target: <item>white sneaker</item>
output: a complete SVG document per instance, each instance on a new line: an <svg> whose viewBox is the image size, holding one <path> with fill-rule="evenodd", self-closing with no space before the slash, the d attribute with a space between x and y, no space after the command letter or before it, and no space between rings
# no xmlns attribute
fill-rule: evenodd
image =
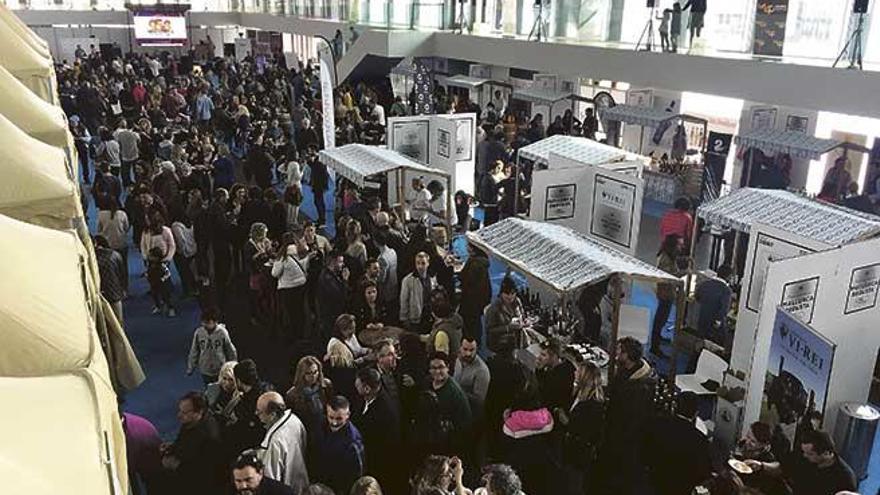
<svg viewBox="0 0 880 495"><path fill-rule="evenodd" d="M158 314L162 311L161 310L158 306L154 306L151 312L151 314Z"/></svg>
<svg viewBox="0 0 880 495"><path fill-rule="evenodd" d="M167 316L170 317L176 317L176 313L175 309L172 308L168 310Z"/></svg>

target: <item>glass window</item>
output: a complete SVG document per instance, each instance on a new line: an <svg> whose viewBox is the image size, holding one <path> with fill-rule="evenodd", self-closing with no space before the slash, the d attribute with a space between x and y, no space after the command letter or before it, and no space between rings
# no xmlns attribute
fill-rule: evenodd
<svg viewBox="0 0 880 495"><path fill-rule="evenodd" d="M703 33L712 49L722 51L751 52L752 33L754 26L755 0L726 0L722 2L712 2L709 6L705 19L705 27ZM683 25L682 33L686 31Z"/></svg>
<svg viewBox="0 0 880 495"><path fill-rule="evenodd" d="M791 0L789 4L789 11L785 36L784 55L789 56L813 58L825 58L832 59L836 57L842 47L841 42L845 35L851 13L852 2L820 0Z"/></svg>

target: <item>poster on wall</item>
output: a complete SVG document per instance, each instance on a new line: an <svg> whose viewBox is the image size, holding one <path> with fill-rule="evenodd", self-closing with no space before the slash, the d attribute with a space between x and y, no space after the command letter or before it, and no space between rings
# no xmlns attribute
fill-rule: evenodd
<svg viewBox="0 0 880 495"><path fill-rule="evenodd" d="M774 426L781 425L784 431L797 424L805 412L817 411L824 418L827 398L836 345L807 324L799 320L783 308L777 308L770 345L770 351L765 379L761 419Z"/></svg>
<svg viewBox="0 0 880 495"><path fill-rule="evenodd" d="M801 321L808 324L812 322L818 290L820 278L817 276L787 283L783 287L783 291L780 306L797 318Z"/></svg>
<svg viewBox="0 0 880 495"><path fill-rule="evenodd" d="M633 226L638 189L635 184L617 179L607 174L596 173L593 178L593 204L589 230L590 234L610 242L629 251L633 244Z"/></svg>
<svg viewBox="0 0 880 495"><path fill-rule="evenodd" d="M775 56L782 56L785 39L786 23L788 12L789 0L756 0L756 13L754 22L753 51L754 55Z"/></svg>
<svg viewBox="0 0 880 495"><path fill-rule="evenodd" d="M748 277L745 308L753 312L758 313L760 309L768 266L771 262L804 255L818 251L821 244L811 243L805 239L799 239L799 236L765 226L761 226L753 230L755 238L747 265Z"/></svg>
<svg viewBox="0 0 880 495"><path fill-rule="evenodd" d="M880 264L873 264L871 265L854 268L851 273L844 313L846 315L870 309L876 307L878 295L878 288L880 288Z"/></svg>
<svg viewBox="0 0 880 495"><path fill-rule="evenodd" d="M776 107L754 107L751 109L750 130L765 129L771 129L775 127L778 110Z"/></svg>
<svg viewBox="0 0 880 495"><path fill-rule="evenodd" d="M320 79L322 107L323 115L323 127L324 149L330 149L335 148L335 123L334 92L336 77L336 70L335 61L332 49L326 39L319 37L315 39L318 45L318 52Z"/></svg>
<svg viewBox="0 0 880 495"><path fill-rule="evenodd" d="M535 74L533 78L532 88L544 90L550 92L554 92L557 90L558 82L558 75L554 74Z"/></svg>
<svg viewBox="0 0 880 495"><path fill-rule="evenodd" d="M550 221L574 218L576 206L577 184L563 184L559 185L547 186L546 191L544 213L544 221Z"/></svg>
<svg viewBox="0 0 880 495"><path fill-rule="evenodd" d="M387 137L387 143L389 148L411 158L416 161L422 163L428 163L429 157L429 120L423 120L409 121L396 118L388 118L389 134Z"/></svg>

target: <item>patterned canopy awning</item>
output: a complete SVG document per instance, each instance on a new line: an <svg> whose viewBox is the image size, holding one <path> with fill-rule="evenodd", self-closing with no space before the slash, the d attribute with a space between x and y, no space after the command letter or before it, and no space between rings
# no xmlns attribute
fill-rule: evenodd
<svg viewBox="0 0 880 495"><path fill-rule="evenodd" d="M557 102L568 99L572 97L572 92L550 90L541 88L525 88L513 91L511 97L523 101L545 105L551 105Z"/></svg>
<svg viewBox="0 0 880 495"><path fill-rule="evenodd" d="M511 217L495 224L467 234L468 241L520 271L537 279L559 292L568 292L603 281L615 273L656 281L678 281L672 275L619 251L604 246L569 228L559 225L516 218Z"/></svg>
<svg viewBox="0 0 880 495"><path fill-rule="evenodd" d="M701 205L697 211L698 216L710 223L748 233L753 224L759 223L768 225L836 246L880 235L880 217L804 197L787 191L749 188L734 190L731 194Z"/></svg>
<svg viewBox="0 0 880 495"><path fill-rule="evenodd" d="M396 152L382 147L352 144L320 151L319 158L321 162L358 186L363 187L367 177L400 169L406 169L418 171L435 175L448 176L444 171L426 166Z"/></svg>
<svg viewBox="0 0 880 495"><path fill-rule="evenodd" d="M663 122L670 119L679 117L679 115L655 108L629 105L618 105L613 107L607 108L601 111L600 118L611 121L616 121L646 127L657 127Z"/></svg>
<svg viewBox="0 0 880 495"><path fill-rule="evenodd" d="M537 165L546 166L551 152L579 162L591 165L597 165L624 160L628 155L624 150L600 143L587 138L567 136L558 134L523 147L518 150L519 157L533 162Z"/></svg>
<svg viewBox="0 0 880 495"><path fill-rule="evenodd" d="M455 75L445 79L445 85L470 89L474 89L492 81L489 79L472 77L463 75Z"/></svg>
<svg viewBox="0 0 880 495"><path fill-rule="evenodd" d="M824 154L844 144L842 141L818 138L801 132L764 128L749 131L736 137L735 141L737 145L746 148L757 148L768 154L787 153L796 158L807 158L813 160L818 160Z"/></svg>

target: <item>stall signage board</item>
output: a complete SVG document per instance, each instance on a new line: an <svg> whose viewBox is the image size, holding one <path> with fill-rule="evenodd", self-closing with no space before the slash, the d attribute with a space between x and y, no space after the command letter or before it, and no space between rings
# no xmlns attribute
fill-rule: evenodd
<svg viewBox="0 0 880 495"><path fill-rule="evenodd" d="M428 164L430 155L430 122L428 117L393 117L388 119L388 123L386 140L388 148L423 164Z"/></svg>
<svg viewBox="0 0 880 495"><path fill-rule="evenodd" d="M786 283L783 287L782 297L780 302L780 306L803 322L808 324L812 322L814 313L819 286L820 277L813 277Z"/></svg>
<svg viewBox="0 0 880 495"><path fill-rule="evenodd" d="M752 233L755 239L750 247L750 255L746 262L747 272L745 308L755 313L759 313L762 300L766 274L768 267L771 262L816 252L831 247L824 244L787 232L767 226L752 226Z"/></svg>
<svg viewBox="0 0 880 495"><path fill-rule="evenodd" d="M560 184L546 187L546 191L544 213L544 220L550 221L574 218L576 206L577 184Z"/></svg>
<svg viewBox="0 0 880 495"><path fill-rule="evenodd" d="M430 152L428 162L432 168L438 169L450 174L454 182L456 175L455 144L455 137L458 127L458 122L436 116L431 116L429 121L430 137ZM455 183L452 188L456 188Z"/></svg>
<svg viewBox="0 0 880 495"><path fill-rule="evenodd" d="M844 314L849 314L870 309L876 307L878 295L878 288L880 288L880 264L873 264L871 265L854 268L851 273Z"/></svg>
<svg viewBox="0 0 880 495"><path fill-rule="evenodd" d="M636 184L613 177L609 174L596 172L593 177L593 199L591 221L589 231L591 235L612 243L625 250L629 251L633 244L633 227L638 188Z"/></svg>
<svg viewBox="0 0 880 495"><path fill-rule="evenodd" d="M824 416L826 402L836 349L836 345L816 330L780 306L776 314L772 333L763 400L765 405L764 410L774 409L777 413L774 418L786 424L796 424L800 419L802 414L810 405L810 396L813 400L812 408Z"/></svg>
<svg viewBox="0 0 880 495"><path fill-rule="evenodd" d="M456 135L454 145L454 154L456 162L469 162L474 160L476 144L476 113L467 113L463 114L439 115L437 116L456 122Z"/></svg>

